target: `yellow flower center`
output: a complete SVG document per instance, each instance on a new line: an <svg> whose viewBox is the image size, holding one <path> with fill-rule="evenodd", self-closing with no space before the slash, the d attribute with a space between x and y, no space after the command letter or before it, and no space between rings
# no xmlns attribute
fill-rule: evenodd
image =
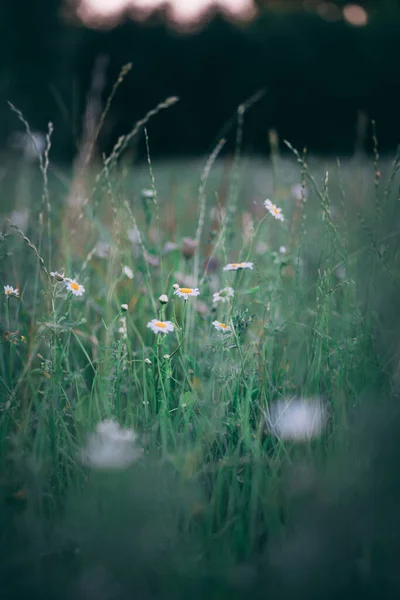
<svg viewBox="0 0 400 600"><path fill-rule="evenodd" d="M275 205L272 209L273 213L276 215L278 215L280 211L281 210L277 207Z"/></svg>
<svg viewBox="0 0 400 600"><path fill-rule="evenodd" d="M224 329L229 329L229 326L223 323L219 323L220 327Z"/></svg>
<svg viewBox="0 0 400 600"><path fill-rule="evenodd" d="M78 283L74 282L71 282L71 287L74 291L78 291L80 287Z"/></svg>
<svg viewBox="0 0 400 600"><path fill-rule="evenodd" d="M236 267L240 268L238 267L242 267L243 263L232 263L232 267L236 268Z"/></svg>
<svg viewBox="0 0 400 600"><path fill-rule="evenodd" d="M6 295L11 295L11 290L7 289L5 292Z"/></svg>
<svg viewBox="0 0 400 600"><path fill-rule="evenodd" d="M193 291L193 289L191 288L180 288L180 292L184 294L191 294Z"/></svg>
<svg viewBox="0 0 400 600"><path fill-rule="evenodd" d="M161 328L166 328L166 324L164 322L158 321L154 324L158 327Z"/></svg>

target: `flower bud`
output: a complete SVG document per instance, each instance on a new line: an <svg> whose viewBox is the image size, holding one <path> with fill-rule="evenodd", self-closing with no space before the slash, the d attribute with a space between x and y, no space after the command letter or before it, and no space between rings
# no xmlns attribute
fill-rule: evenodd
<svg viewBox="0 0 400 600"><path fill-rule="evenodd" d="M198 244L197 240L188 237L184 237L182 241L182 246L181 250L183 255L186 259L189 259L193 257L197 248Z"/></svg>

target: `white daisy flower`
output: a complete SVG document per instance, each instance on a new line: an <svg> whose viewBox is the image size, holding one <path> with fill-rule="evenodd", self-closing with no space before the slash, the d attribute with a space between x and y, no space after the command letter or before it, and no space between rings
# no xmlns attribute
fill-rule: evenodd
<svg viewBox="0 0 400 600"><path fill-rule="evenodd" d="M233 288L229 287L227 287L220 290L220 291L213 294L213 303L214 303L223 302L221 303L229 302L230 298L234 297L234 292Z"/></svg>
<svg viewBox="0 0 400 600"><path fill-rule="evenodd" d="M326 424L327 418L327 414L326 407L319 398L305 399L295 397L281 400L272 405L268 414L265 413L266 420L273 434L280 438L298 441L307 440L319 436L322 432Z"/></svg>
<svg viewBox="0 0 400 600"><path fill-rule="evenodd" d="M135 445L137 434L131 429L124 429L116 422L112 420L105 420L97 425L96 431L89 435L86 446L82 451L81 456L82 461L93 468L101 469L126 467L139 458L141 452Z"/></svg>
<svg viewBox="0 0 400 600"><path fill-rule="evenodd" d="M170 321L161 321L157 319L154 319L149 322L148 321L147 327L151 329L154 333L162 333L166 334L174 331L174 326L172 322Z"/></svg>
<svg viewBox="0 0 400 600"><path fill-rule="evenodd" d="M268 199L264 201L264 205L265 207L274 218L283 222L284 221L284 217L282 213L282 209L280 208L279 208Z"/></svg>
<svg viewBox="0 0 400 600"><path fill-rule="evenodd" d="M126 265L124 265L122 270L124 275L129 279L133 279L134 278L134 274L132 268Z"/></svg>
<svg viewBox="0 0 400 600"><path fill-rule="evenodd" d="M79 284L75 279L64 278L67 283L66 287L68 291L70 291L73 295L77 296L81 296L85 293L85 289L83 285Z"/></svg>
<svg viewBox="0 0 400 600"><path fill-rule="evenodd" d="M54 278L58 281L60 282L64 281L65 277L64 273L62 273L62 274L56 271L52 271L51 273L50 271L50 276Z"/></svg>
<svg viewBox="0 0 400 600"><path fill-rule="evenodd" d="M13 288L13 287L9 285L5 285L4 288L4 294L8 297L12 296L19 297L19 291L17 288Z"/></svg>
<svg viewBox="0 0 400 600"><path fill-rule="evenodd" d="M200 293L199 289L197 288L182 287L178 287L174 292L174 294L180 297L182 297L186 300L190 297L194 296L198 296Z"/></svg>
<svg viewBox="0 0 400 600"><path fill-rule="evenodd" d="M254 265L252 262L242 262L238 263L230 263L226 265L223 269L223 271L236 271L242 269L253 269Z"/></svg>
<svg viewBox="0 0 400 600"><path fill-rule="evenodd" d="M221 331L226 333L231 332L231 327L223 323L216 320L212 323L213 325L217 331Z"/></svg>

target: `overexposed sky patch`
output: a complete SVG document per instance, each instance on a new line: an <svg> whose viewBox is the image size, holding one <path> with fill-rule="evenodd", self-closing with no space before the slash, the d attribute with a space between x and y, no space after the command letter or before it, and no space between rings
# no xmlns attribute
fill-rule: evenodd
<svg viewBox="0 0 400 600"><path fill-rule="evenodd" d="M128 16L138 20L144 20L158 11L163 10L170 24L181 30L191 30L202 24L207 17L218 12L230 19L241 21L250 21L256 14L256 8L254 0L78 0L76 7L76 15L85 25L93 27L111 27L118 23L123 17Z"/></svg>

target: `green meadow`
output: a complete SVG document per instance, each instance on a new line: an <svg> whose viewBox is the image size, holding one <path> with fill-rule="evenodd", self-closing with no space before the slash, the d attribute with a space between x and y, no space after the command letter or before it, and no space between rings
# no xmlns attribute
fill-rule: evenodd
<svg viewBox="0 0 400 600"><path fill-rule="evenodd" d="M74 598L283 598L286 574L282 551L295 526L299 508L313 488L315 478L333 458L350 452L352 423L366 398L395 397L398 386L398 343L396 331L399 279L399 156L380 157L377 141L373 157L358 154L338 160L310 156L270 133L271 158L253 158L241 152L241 127L246 126L240 112L235 154L225 157L222 139L204 160L152 161L150 128L136 130L147 149L148 164L135 165L129 152L130 135L118 141L111 156L65 168L52 164L50 131L44 153L31 164L21 159L9 160L2 182L0 257L0 460L1 582L11 597Z"/></svg>

